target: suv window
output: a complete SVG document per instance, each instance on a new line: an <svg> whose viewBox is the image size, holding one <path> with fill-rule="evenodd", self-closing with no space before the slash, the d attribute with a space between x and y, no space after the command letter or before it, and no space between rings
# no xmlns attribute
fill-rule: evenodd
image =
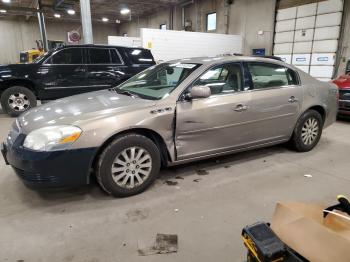
<svg viewBox="0 0 350 262"><path fill-rule="evenodd" d="M260 62L251 62L247 64L251 74L253 83L254 85L254 89L262 89L266 88L298 84L298 79L296 74L293 70L285 68L285 67L280 65Z"/></svg>
<svg viewBox="0 0 350 262"><path fill-rule="evenodd" d="M98 48L89 48L89 58L90 64L111 64L112 62L110 53L110 49Z"/></svg>
<svg viewBox="0 0 350 262"><path fill-rule="evenodd" d="M112 63L115 64L122 64L122 63L121 59L119 55L115 49L110 49L112 59Z"/></svg>
<svg viewBox="0 0 350 262"><path fill-rule="evenodd" d="M153 57L150 51L146 49L132 48L130 48L126 50L128 56L133 64L153 64L154 62Z"/></svg>
<svg viewBox="0 0 350 262"><path fill-rule="evenodd" d="M242 72L240 64L234 63L227 64L221 65L210 69L203 74L199 79L194 82L193 86L198 85L203 85L208 86L211 90L212 95L231 93L237 92L242 90Z"/></svg>
<svg viewBox="0 0 350 262"><path fill-rule="evenodd" d="M56 53L48 59L46 63L49 64L83 64L83 49L81 48L67 48L62 50L61 50Z"/></svg>

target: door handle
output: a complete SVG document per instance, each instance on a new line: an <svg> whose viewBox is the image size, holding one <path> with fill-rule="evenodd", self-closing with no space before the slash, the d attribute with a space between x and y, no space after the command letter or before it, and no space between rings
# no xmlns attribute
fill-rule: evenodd
<svg viewBox="0 0 350 262"><path fill-rule="evenodd" d="M248 108L248 106L240 104L238 104L234 109L234 111L239 112L246 111Z"/></svg>
<svg viewBox="0 0 350 262"><path fill-rule="evenodd" d="M288 102L293 103L298 102L298 99L293 96L291 96L288 101Z"/></svg>

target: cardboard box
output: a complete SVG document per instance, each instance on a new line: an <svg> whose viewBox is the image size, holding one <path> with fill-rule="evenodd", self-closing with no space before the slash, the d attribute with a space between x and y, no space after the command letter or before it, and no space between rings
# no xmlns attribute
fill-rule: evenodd
<svg viewBox="0 0 350 262"><path fill-rule="evenodd" d="M314 204L309 204L293 202L277 203L271 226L272 229L283 242L304 257L310 261L325 262L350 262L350 221L346 219L330 213L324 220L323 215L323 210L325 206ZM339 214L347 216L346 214L336 211Z"/></svg>

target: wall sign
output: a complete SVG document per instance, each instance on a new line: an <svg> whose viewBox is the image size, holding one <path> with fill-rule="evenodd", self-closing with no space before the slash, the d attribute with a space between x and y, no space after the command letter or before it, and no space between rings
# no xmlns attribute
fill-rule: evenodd
<svg viewBox="0 0 350 262"><path fill-rule="evenodd" d="M257 49L252 49L252 54L255 55L260 56L264 56L266 52L265 53L265 48L259 48Z"/></svg>

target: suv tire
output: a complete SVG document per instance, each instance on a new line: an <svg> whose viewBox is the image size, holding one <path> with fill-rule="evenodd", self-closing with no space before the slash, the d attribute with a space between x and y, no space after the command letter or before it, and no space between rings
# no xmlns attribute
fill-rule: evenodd
<svg viewBox="0 0 350 262"><path fill-rule="evenodd" d="M307 152L313 149L318 143L320 139L322 134L323 124L323 120L321 114L314 110L308 110L300 117L296 125L290 142L296 151L301 152Z"/></svg>
<svg viewBox="0 0 350 262"><path fill-rule="evenodd" d="M22 113L37 105L37 101L36 97L33 92L29 89L25 87L21 86L12 86L4 91L1 96L1 106L4 112L5 112L12 117L16 117L20 115Z"/></svg>
<svg viewBox="0 0 350 262"><path fill-rule="evenodd" d="M141 193L149 187L157 177L161 166L161 160L158 148L153 141L146 137L138 134L127 134L116 138L110 145L109 145L104 149L99 158L96 169L96 176L98 182L105 192L116 197L125 197Z"/></svg>

